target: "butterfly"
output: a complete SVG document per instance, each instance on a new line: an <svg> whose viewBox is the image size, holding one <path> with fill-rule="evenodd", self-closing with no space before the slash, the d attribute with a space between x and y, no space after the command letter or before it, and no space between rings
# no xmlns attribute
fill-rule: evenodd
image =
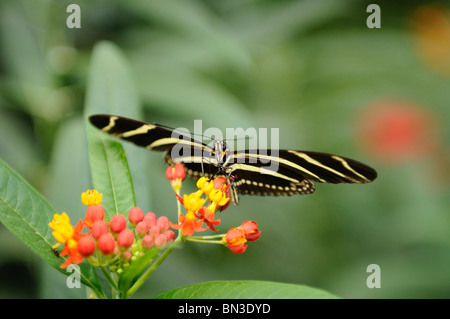
<svg viewBox="0 0 450 319"><path fill-rule="evenodd" d="M214 141L212 146L200 142L185 134L179 133L162 125L148 123L120 116L101 114L89 116L90 123L102 131L150 150L165 151L164 158L168 164L181 163L185 166L187 175L191 178L196 179L205 176L210 178L218 176L226 176L230 182L231 198L236 206L239 201L239 194L245 194L267 196L273 196L303 194L312 194L315 190L314 182L323 183L355 183L359 184L371 182L377 178L377 172L367 165L358 161L341 156L326 153L295 150L277 150L259 149L231 151L225 141Z"/></svg>

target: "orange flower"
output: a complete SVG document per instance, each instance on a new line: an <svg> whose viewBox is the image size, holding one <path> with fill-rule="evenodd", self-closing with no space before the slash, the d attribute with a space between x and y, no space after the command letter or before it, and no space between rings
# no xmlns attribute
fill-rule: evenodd
<svg viewBox="0 0 450 319"><path fill-rule="evenodd" d="M205 201L205 199L201 198L203 192L199 191L186 195L185 193L182 199L176 192L176 195L181 204L185 207L187 211L186 216L180 213L179 218L179 224L175 225L176 224L169 223L170 227L177 229L181 229L183 235L191 236L195 230L197 232L206 230L208 228L201 228L204 220L197 221L196 218L195 212L202 208Z"/></svg>
<svg viewBox="0 0 450 319"><path fill-rule="evenodd" d="M61 215L55 214L52 221L49 223L49 227L53 230L52 234L59 243L53 246L52 248L55 248L59 246L59 244L65 244L64 248L60 254L60 256L64 256L69 255L67 259L61 266L61 268L65 268L71 264L79 264L83 261L83 257L78 250L78 243L81 238L85 236L89 236L89 234L80 234L83 228L83 224L81 220L78 223L74 228L70 223L70 220L67 214L63 212Z"/></svg>
<svg viewBox="0 0 450 319"><path fill-rule="evenodd" d="M213 227L219 224L221 220L215 220L214 215L217 210L223 210L229 203L230 199L228 195L228 191L229 185L224 177L218 177L212 181L205 177L201 177L197 182L198 191L182 197L176 192L175 194L181 204L185 207L187 211L186 215L180 214L178 225L170 224L173 229L181 229L183 235L191 236L194 231L203 231L209 228L214 231L218 231ZM204 207L206 199L202 198L203 194L207 195L210 202L209 207ZM205 228L200 228L204 221L208 226ZM198 222L195 218L200 219Z"/></svg>
<svg viewBox="0 0 450 319"><path fill-rule="evenodd" d="M421 58L435 71L446 76L450 76L450 10L441 4L425 4L414 9L411 16L412 36L416 43L417 50Z"/></svg>
<svg viewBox="0 0 450 319"><path fill-rule="evenodd" d="M223 243L234 253L240 254L241 253L245 252L247 245L244 244L248 241L247 240L244 232L237 228L231 228L223 238Z"/></svg>
<svg viewBox="0 0 450 319"><path fill-rule="evenodd" d="M214 227L214 225L218 225L220 223L220 219L216 220L215 221L214 216L215 212L211 205L207 207L209 208L203 207L199 210L198 209L198 213L197 217L205 222L211 230L216 231L217 231Z"/></svg>
<svg viewBox="0 0 450 319"><path fill-rule="evenodd" d="M188 236L192 236L194 232L198 232L206 230L208 228L201 228L202 224L203 224L203 220L197 221L196 218L194 211L188 211L185 216L181 213L180 212L179 219L179 224L177 225L170 223L170 226L175 229L181 229L183 235Z"/></svg>
<svg viewBox="0 0 450 319"><path fill-rule="evenodd" d="M359 141L361 145L372 157L376 157L380 160L392 163L421 158L439 149L440 140L439 135L439 123L434 114L425 108L408 101L391 99L389 100L379 100L371 103L358 119Z"/></svg>
<svg viewBox="0 0 450 319"><path fill-rule="evenodd" d="M245 235L246 240L250 242L258 240L260 236L261 232L258 228L258 224L256 222L252 221L246 221L242 223L240 227L238 227Z"/></svg>

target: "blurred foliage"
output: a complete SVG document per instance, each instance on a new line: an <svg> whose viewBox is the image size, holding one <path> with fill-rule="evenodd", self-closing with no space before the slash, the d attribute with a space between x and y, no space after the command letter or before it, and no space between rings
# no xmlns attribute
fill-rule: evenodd
<svg viewBox="0 0 450 319"><path fill-rule="evenodd" d="M318 185L315 195L284 198L241 197L241 204L222 213L222 228L235 226L248 219L257 221L263 233L261 239L240 256L220 247L189 244L170 256L135 297L149 297L175 287L211 280L267 280L311 285L345 298L450 298L450 263L449 128L449 66L450 2L409 1L405 2L377 1L381 8L381 29L369 29L366 25L368 1L307 0L303 1L239 0L113 1L31 1L5 0L0 4L0 156L48 198L57 211L67 211L74 219L84 214L79 195L91 186L86 138L83 117L86 83L93 46L104 40L114 43L128 61L137 95L143 111L142 120L193 129L193 119L203 119L203 127L273 127L280 128L280 147L330 152L362 160L378 169L379 179L368 185ZM365 150L370 141L359 139L363 111L378 100L387 100L414 104L434 116L439 138L430 151L415 157L405 156L394 163L373 157ZM0 224L0 298L51 298L84 297L85 291L67 289L64 276L40 261ZM161 154L126 146L135 156L145 158L148 164L133 172L138 205L149 211L175 217L176 204L164 175L164 165ZM367 265L376 263L381 266L381 289L370 289L366 287ZM75 2L81 7L81 29L66 28L67 5ZM150 183L148 194L138 188L144 175ZM125 98L122 112L126 115L127 103Z"/></svg>

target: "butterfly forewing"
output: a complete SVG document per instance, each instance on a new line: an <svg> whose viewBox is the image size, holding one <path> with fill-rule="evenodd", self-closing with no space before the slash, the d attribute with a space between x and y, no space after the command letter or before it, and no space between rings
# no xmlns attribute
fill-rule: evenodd
<svg viewBox="0 0 450 319"><path fill-rule="evenodd" d="M193 149L197 148L201 150L208 146L185 135L176 133L172 130L167 129L157 124L151 124L123 117L107 115L94 115L89 118L91 123L102 131L133 143L139 146L158 151L171 150L177 145L181 147L185 146Z"/></svg>

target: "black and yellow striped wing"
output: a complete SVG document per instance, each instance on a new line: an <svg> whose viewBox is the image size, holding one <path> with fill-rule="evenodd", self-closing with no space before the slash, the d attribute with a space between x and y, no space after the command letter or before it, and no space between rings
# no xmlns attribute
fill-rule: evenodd
<svg viewBox="0 0 450 319"><path fill-rule="evenodd" d="M151 150L164 151L170 150L176 145L187 145L193 149L197 148L203 150L208 147L206 145L182 134L174 134L174 131L166 128L156 123L152 124L124 117L108 115L98 114L89 117L90 122L95 126L104 132L120 138Z"/></svg>
<svg viewBox="0 0 450 319"><path fill-rule="evenodd" d="M159 151L165 151L164 159L168 164L181 163L185 165L188 177L196 179L203 175L202 172L211 176L215 175L219 169L214 159L214 150L210 147L182 133L175 133L174 131L156 123L148 123L124 117L104 114L97 114L89 117L90 122L96 127L104 132L148 149ZM176 146L181 146L179 152L172 152ZM188 154L183 153L188 150Z"/></svg>
<svg viewBox="0 0 450 319"><path fill-rule="evenodd" d="M374 169L358 161L344 157L326 153L291 150L278 150L275 156L266 150L246 150L233 153L234 159L230 167L236 178L235 186L238 193L271 196L303 194L312 194L315 190L314 182L338 184L336 183L367 183L376 179L377 173Z"/></svg>
<svg viewBox="0 0 450 319"><path fill-rule="evenodd" d="M225 164L216 162L214 149L185 135L173 134L173 131L157 124L151 124L122 117L107 115L93 115L89 118L93 125L107 133L134 143L139 146L154 150L166 151L165 159L168 164L183 163L186 168L188 176L195 179L201 176L213 177L219 175L230 176L232 181L232 199L234 203L238 204L238 194L250 194L266 196L273 196L303 194L312 194L315 190L314 182L325 183L367 183L376 179L377 173L374 169L358 161L341 156L325 153L307 151L287 150L278 150L274 152L267 150L247 150L230 152L230 160ZM188 154L171 152L176 145L186 146L192 151Z"/></svg>

